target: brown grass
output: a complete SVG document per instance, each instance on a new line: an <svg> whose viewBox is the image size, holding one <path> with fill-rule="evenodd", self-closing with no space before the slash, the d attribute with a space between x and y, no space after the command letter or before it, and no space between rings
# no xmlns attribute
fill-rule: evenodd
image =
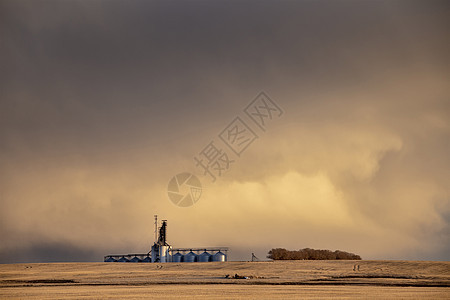
<svg viewBox="0 0 450 300"><path fill-rule="evenodd" d="M322 298L329 297L341 299L367 298L450 299L450 262L377 261L359 261L282 261L268 262L182 263L152 264L140 263L68 263L0 265L0 298L27 298L68 299L81 298L85 299L108 298L143 298L161 296L172 298L187 298L195 296L201 298L312 298ZM235 274L249 279L232 279Z"/></svg>

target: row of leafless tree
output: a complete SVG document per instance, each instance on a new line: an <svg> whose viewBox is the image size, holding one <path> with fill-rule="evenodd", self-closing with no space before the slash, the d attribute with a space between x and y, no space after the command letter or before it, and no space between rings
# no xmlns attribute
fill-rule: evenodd
<svg viewBox="0 0 450 300"><path fill-rule="evenodd" d="M292 251L281 248L277 248L269 251L267 258L275 260L361 260L361 256L343 251L338 250L334 251L326 250L319 250L307 248Z"/></svg>

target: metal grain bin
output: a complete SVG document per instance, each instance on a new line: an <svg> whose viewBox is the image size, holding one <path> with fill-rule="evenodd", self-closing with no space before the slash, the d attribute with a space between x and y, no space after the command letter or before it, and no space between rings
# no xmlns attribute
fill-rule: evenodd
<svg viewBox="0 0 450 300"><path fill-rule="evenodd" d="M150 263L151 261L151 257L150 256L146 256L142 261L143 262Z"/></svg>
<svg viewBox="0 0 450 300"><path fill-rule="evenodd" d="M133 263L141 262L141 260L137 257L136 256L130 260L128 261L131 262L135 262Z"/></svg>
<svg viewBox="0 0 450 300"><path fill-rule="evenodd" d="M164 263L169 261L169 247L167 246L160 246L159 249L159 258L161 263Z"/></svg>
<svg viewBox="0 0 450 300"><path fill-rule="evenodd" d="M177 254L176 252L176 254L172 256L172 262L182 262L183 256L182 254L178 252Z"/></svg>
<svg viewBox="0 0 450 300"><path fill-rule="evenodd" d="M117 260L116 260L112 257L110 257L105 260L103 261L106 262L117 262Z"/></svg>
<svg viewBox="0 0 450 300"><path fill-rule="evenodd" d="M212 257L212 261L219 262L223 262L227 261L227 258L225 254L219 251L220 252L215 253Z"/></svg>
<svg viewBox="0 0 450 300"><path fill-rule="evenodd" d="M207 252L205 250L205 252L198 256L198 262L209 262L211 257L211 255Z"/></svg>
<svg viewBox="0 0 450 300"><path fill-rule="evenodd" d="M195 253L191 251L191 252L188 253L183 256L183 262L195 262L197 257L197 253L196 255Z"/></svg>
<svg viewBox="0 0 450 300"><path fill-rule="evenodd" d="M129 262L129 260L127 258L123 257L119 259L118 262Z"/></svg>

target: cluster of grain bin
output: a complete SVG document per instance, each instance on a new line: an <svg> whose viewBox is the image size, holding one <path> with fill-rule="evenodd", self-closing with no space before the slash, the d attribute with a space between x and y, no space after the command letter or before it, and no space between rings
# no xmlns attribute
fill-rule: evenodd
<svg viewBox="0 0 450 300"><path fill-rule="evenodd" d="M227 253L228 249L227 247L201 248L183 248L173 249L171 245L167 241L167 221L163 219L160 227L156 226L158 225L157 216L155 216L155 241L149 252L145 254L132 254L108 255L104 257L104 262L120 262L143 263L189 262L223 262L227 261Z"/></svg>
<svg viewBox="0 0 450 300"><path fill-rule="evenodd" d="M111 255L105 256L104 261L105 262L129 262L134 263L147 262L151 262L151 257L147 254L127 254L125 255Z"/></svg>
<svg viewBox="0 0 450 300"><path fill-rule="evenodd" d="M174 262L223 262L227 261L227 255L222 252L223 251L218 250L214 250L202 249L203 250L196 249L192 249L188 252L183 254L180 252L187 252L183 250L172 249L178 253L176 253L171 256L171 261ZM194 251L198 252L202 251L204 252L200 254L196 254Z"/></svg>
<svg viewBox="0 0 450 300"><path fill-rule="evenodd" d="M227 261L227 248L219 249L172 249L171 247L159 246L158 248L152 247L152 254L138 254L116 255L109 255L104 257L104 262L117 262L140 263L151 263L157 262L161 263L172 262L180 263L187 262L223 262Z"/></svg>

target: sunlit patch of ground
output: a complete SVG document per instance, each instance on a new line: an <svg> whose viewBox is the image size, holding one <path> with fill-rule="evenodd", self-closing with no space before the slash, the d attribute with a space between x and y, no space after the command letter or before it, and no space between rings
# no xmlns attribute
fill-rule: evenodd
<svg viewBox="0 0 450 300"><path fill-rule="evenodd" d="M275 262L176 263L159 264L137 263L65 263L0 265L0 298L44 298L48 299L77 298L144 298L160 296L171 298L190 298L194 297L222 299L237 298L285 298L290 297L313 298L331 297L341 299L367 298L450 299L450 262L375 261L279 261Z"/></svg>

